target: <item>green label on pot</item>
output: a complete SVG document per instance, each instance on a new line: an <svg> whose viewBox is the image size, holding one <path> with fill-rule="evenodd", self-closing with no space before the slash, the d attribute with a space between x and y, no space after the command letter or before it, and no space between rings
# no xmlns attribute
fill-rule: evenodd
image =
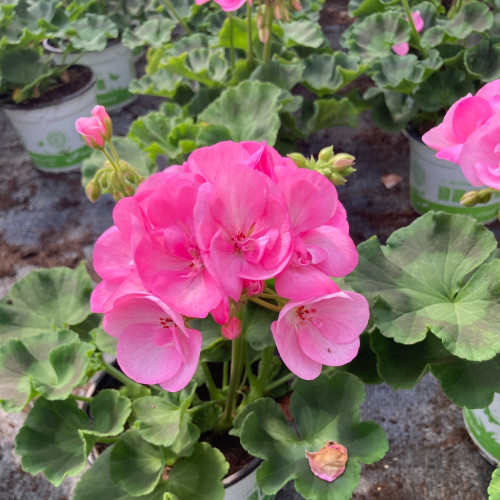
<svg viewBox="0 0 500 500"><path fill-rule="evenodd" d="M473 217L480 222L486 222L494 220L497 216L499 208L499 204L489 205L479 205L472 207L465 207L459 204L452 206L431 201L421 196L416 189L410 187L410 203L417 212L422 214L432 210L441 210L449 213L469 215ZM444 196L445 187L441 189L442 196ZM457 195L458 199L457 204L461 196Z"/></svg>
<svg viewBox="0 0 500 500"><path fill-rule="evenodd" d="M118 105L133 99L135 97L129 93L127 88L120 88L122 89L117 89L104 93L98 93L97 98L98 104L108 107Z"/></svg>
<svg viewBox="0 0 500 500"><path fill-rule="evenodd" d="M498 408L500 401L496 398L490 407L482 410L471 410L464 407L463 414L467 429L470 435L476 444L487 458L492 462L500 462L500 424L493 413L492 409Z"/></svg>
<svg viewBox="0 0 500 500"><path fill-rule="evenodd" d="M45 155L28 151L34 163L40 167L53 170L61 169L81 163L85 159L91 155L92 151L86 144L80 148L70 153L63 153L55 155Z"/></svg>

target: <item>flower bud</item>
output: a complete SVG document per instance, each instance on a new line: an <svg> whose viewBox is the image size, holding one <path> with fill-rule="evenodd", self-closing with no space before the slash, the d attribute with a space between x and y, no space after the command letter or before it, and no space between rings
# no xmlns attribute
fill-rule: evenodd
<svg viewBox="0 0 500 500"><path fill-rule="evenodd" d="M267 27L265 27L258 30L259 41L260 40L263 44L267 43L269 36L269 28Z"/></svg>
<svg viewBox="0 0 500 500"><path fill-rule="evenodd" d="M300 0L292 0L291 3L291 8L296 11L300 11L302 10L302 6L300 2Z"/></svg>
<svg viewBox="0 0 500 500"><path fill-rule="evenodd" d="M228 322L224 325L222 325L221 330L222 336L228 340L234 340L240 336L242 329L241 320L236 317L231 317Z"/></svg>
<svg viewBox="0 0 500 500"><path fill-rule="evenodd" d="M341 173L346 170L354 164L355 159L352 155L345 153L338 153L333 158L332 165L335 170Z"/></svg>
<svg viewBox="0 0 500 500"><path fill-rule="evenodd" d="M246 292L248 296L260 295L263 291L265 287L265 282L262 280L249 280L245 279L244 281L243 279L243 286L246 287Z"/></svg>
<svg viewBox="0 0 500 500"><path fill-rule="evenodd" d="M333 156L333 146L329 146L322 149L318 155L318 160L325 162L328 162Z"/></svg>
<svg viewBox="0 0 500 500"><path fill-rule="evenodd" d="M310 452L306 451L305 455L309 462L312 473L321 479L329 482L333 481L343 473L348 459L347 449L344 446L333 441L327 441L325 445L317 452Z"/></svg>
<svg viewBox="0 0 500 500"><path fill-rule="evenodd" d="M476 190L471 190L463 195L460 200L460 202L463 206L467 207L471 207L475 205L479 202L479 192Z"/></svg>
<svg viewBox="0 0 500 500"><path fill-rule="evenodd" d="M264 25L264 16L262 12L260 11L259 11L256 16L256 24L258 29L261 30Z"/></svg>
<svg viewBox="0 0 500 500"><path fill-rule="evenodd" d="M307 160L302 154L295 152L287 155L287 157L291 159L299 168L307 168Z"/></svg>
<svg viewBox="0 0 500 500"><path fill-rule="evenodd" d="M491 194L492 194L490 189L487 188L482 190L478 192L478 202L481 203L488 203L491 199Z"/></svg>
<svg viewBox="0 0 500 500"><path fill-rule="evenodd" d="M88 184L86 188L86 194L88 199L93 203L95 203L99 198L102 193L102 191L101 187L98 182L91 180Z"/></svg>

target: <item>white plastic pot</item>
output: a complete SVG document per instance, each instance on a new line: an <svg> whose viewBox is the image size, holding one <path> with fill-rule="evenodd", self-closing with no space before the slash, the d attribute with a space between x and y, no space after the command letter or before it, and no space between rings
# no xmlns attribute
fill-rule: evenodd
<svg viewBox="0 0 500 500"><path fill-rule="evenodd" d="M97 52L89 52L82 54L73 53L64 55L62 49L51 45L46 39L43 43L44 48L53 55L57 64L69 64L75 60L79 63L90 67L93 71L97 80L96 86L97 90L97 103L106 107L107 111L116 111L131 103L137 97L127 91L130 83L136 76L135 66L132 51L119 42L109 44L104 50Z"/></svg>
<svg viewBox="0 0 500 500"><path fill-rule="evenodd" d="M440 210L445 212L469 215L484 223L496 220L500 200L495 196L486 204L479 204L473 207L465 207L460 204L460 198L468 191L482 189L470 185L465 178L459 166L451 162L434 157L436 152L427 146L410 132L405 133L409 141L410 157L410 202L415 211L422 214L432 210Z"/></svg>
<svg viewBox="0 0 500 500"><path fill-rule="evenodd" d="M488 408L482 409L470 409L464 408L463 413L465 425L470 436L478 447L481 454L489 461L496 466L500 461L500 394L496 394L492 402Z"/></svg>
<svg viewBox="0 0 500 500"><path fill-rule="evenodd" d="M256 470L261 461L256 458L240 470L224 479L223 483L225 487L225 493L224 500L264 500L272 498L272 496L264 495L257 486L256 479Z"/></svg>
<svg viewBox="0 0 500 500"><path fill-rule="evenodd" d="M89 75L89 79L85 86L72 94L47 103L24 105L4 104L3 109L15 129L37 168L44 171L54 173L71 171L79 169L83 160L91 155L92 151L75 129L75 121L80 117L89 115L90 110L96 105L96 81L90 69L86 68Z"/></svg>

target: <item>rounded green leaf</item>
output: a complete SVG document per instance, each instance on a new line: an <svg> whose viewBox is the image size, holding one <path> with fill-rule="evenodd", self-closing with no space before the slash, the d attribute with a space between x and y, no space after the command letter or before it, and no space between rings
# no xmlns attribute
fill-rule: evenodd
<svg viewBox="0 0 500 500"><path fill-rule="evenodd" d="M115 444L110 456L110 468L113 481L133 496L143 495L152 492L155 488L162 474L165 464L164 454L162 448L154 445L144 440L137 429L130 429L121 436L120 441Z"/></svg>
<svg viewBox="0 0 500 500"><path fill-rule="evenodd" d="M269 83L264 83L256 81L245 81L235 87L226 89L222 94L199 115L198 121L224 126L229 130L234 141L241 141L245 140L261 142L265 141L270 146L274 145L280 125L280 121L278 113L282 106L280 100L282 93L281 89ZM247 110L252 110L251 114Z"/></svg>
<svg viewBox="0 0 500 500"><path fill-rule="evenodd" d="M58 487L67 475L76 475L84 469L86 462L85 441L80 430L88 429L88 419L85 413L78 408L76 401L71 400L57 401L49 401L43 398L39 398L28 415L24 424L16 438L16 453L21 456L21 461L23 469L33 475L43 472L52 484Z"/></svg>
<svg viewBox="0 0 500 500"><path fill-rule="evenodd" d="M92 281L85 268L84 262L75 269L58 267L33 271L15 284L7 296L0 301L0 345L12 337L25 338L56 327L61 328L80 323L90 314L89 301L92 288Z"/></svg>
<svg viewBox="0 0 500 500"><path fill-rule="evenodd" d="M88 13L83 17L79 18L70 25L67 34L72 47L77 50L84 51L101 51L106 47L108 39L118 38L118 27L108 16Z"/></svg>
<svg viewBox="0 0 500 500"><path fill-rule="evenodd" d="M288 62L277 60L273 60L260 65L251 73L250 78L252 80L257 80L263 82L268 82L287 90L291 90L302 78L304 71L304 66L302 62Z"/></svg>
<svg viewBox="0 0 500 500"><path fill-rule="evenodd" d="M491 482L488 488L488 490L489 500L498 500L500 497L500 467L498 467L493 473Z"/></svg>
<svg viewBox="0 0 500 500"><path fill-rule="evenodd" d="M171 33L176 25L176 22L168 18L159 18L149 19L142 23L133 29L127 28L124 32L122 38L123 44L131 49L134 49L138 47L149 46L154 48L158 48L169 42L171 38Z"/></svg>
<svg viewBox="0 0 500 500"><path fill-rule="evenodd" d="M445 30L449 35L458 39L462 40L474 32L483 32L489 29L493 24L494 18L487 5L479 2L471 2L462 6L458 12L445 26Z"/></svg>
<svg viewBox="0 0 500 500"><path fill-rule="evenodd" d="M348 98L341 98L340 100L334 99L321 99L315 100L312 104L312 112L305 124L305 129L309 134L325 128L340 126L345 126L356 127L359 112Z"/></svg>
<svg viewBox="0 0 500 500"><path fill-rule="evenodd" d="M464 60L467 71L475 78L479 79L483 82L489 82L494 80L500 78L500 44L493 45L490 40L484 40L473 47L466 50Z"/></svg>
<svg viewBox="0 0 500 500"><path fill-rule="evenodd" d="M327 42L320 25L307 20L303 20L301 21L295 21L284 23L281 26L283 29L285 45L289 47L300 46L315 48L319 48Z"/></svg>
<svg viewBox="0 0 500 500"><path fill-rule="evenodd" d="M500 320L500 260L495 260L484 264L496 248L496 241L493 234L471 217L430 212L408 226L393 233L382 248L375 237L359 245L359 263L357 269L345 280L356 290L370 299L377 299L373 307L374 322L383 335L404 344L414 344L423 340L429 329L442 340L445 347L451 354L472 361L481 361L493 358L500 350L500 336L497 331Z"/></svg>
<svg viewBox="0 0 500 500"><path fill-rule="evenodd" d="M99 392L92 400L89 405L90 412L93 418L92 423L89 429L85 431L88 434L99 436L115 436L123 432L125 424L131 412L131 403L129 399L121 395L118 391L110 389L106 389Z"/></svg>
<svg viewBox="0 0 500 500"><path fill-rule="evenodd" d="M229 469L229 465L220 451L212 447L207 443L197 443L194 448L192 455L177 462L170 472L168 482L168 491L183 500L223 500L225 493L224 487L222 484L222 479Z"/></svg>
<svg viewBox="0 0 500 500"><path fill-rule="evenodd" d="M367 63L379 58L393 53L392 49L392 45L408 42L410 37L410 29L408 24L403 17L393 12L385 12L371 15L352 25L348 30L344 36L344 43L350 50L352 54L359 57L363 63Z"/></svg>

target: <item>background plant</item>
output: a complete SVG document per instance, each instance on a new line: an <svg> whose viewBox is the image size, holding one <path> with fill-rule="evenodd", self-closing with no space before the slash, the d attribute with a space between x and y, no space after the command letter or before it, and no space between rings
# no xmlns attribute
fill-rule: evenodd
<svg viewBox="0 0 500 500"><path fill-rule="evenodd" d="M373 3L368 1L350 0L348 9L351 16L356 16L356 20L343 34L342 43L348 50L348 54L367 65L366 73L376 85L365 92L364 96L372 110L372 119L384 130L400 130L408 124L421 134L441 120L445 110L459 98L474 92L483 84L500 77L499 52L499 30L500 16L497 2L453 2L449 5L441 2L395 1ZM423 32L418 33L414 28L414 23L406 20L415 11L420 11L424 24ZM394 52L393 45L408 43L411 51L402 57Z"/></svg>

